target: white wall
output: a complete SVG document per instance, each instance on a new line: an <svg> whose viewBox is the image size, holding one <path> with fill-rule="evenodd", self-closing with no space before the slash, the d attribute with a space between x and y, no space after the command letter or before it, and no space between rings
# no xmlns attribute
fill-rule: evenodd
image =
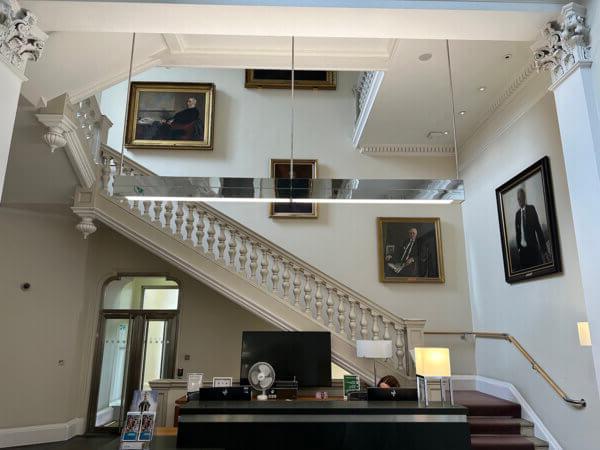
<svg viewBox="0 0 600 450"><path fill-rule="evenodd" d="M291 252L297 255L401 317L428 319L427 329L436 330L471 330L471 320L466 273L461 211L459 206L321 205L318 219L270 220L266 205L214 204L221 210ZM244 72L240 70L222 70L167 68L155 68L136 76L134 80L215 82L216 86L215 143L213 152L191 151L161 151L139 150L128 154L160 175L189 176L244 176L269 177L269 159L289 157L290 137L290 92L285 90L253 90L244 88ZM337 91L296 91L295 157L319 159L319 177L410 178L454 178L456 174L453 157L377 157L361 155L351 145L354 116L354 100L352 90L357 74L339 73ZM378 216L405 217L441 217L446 284L383 284L378 281L376 220ZM111 130L108 144L120 150L127 84L122 83L102 92L102 110L115 124ZM457 347L455 366L457 373L472 373L474 366L471 345Z"/></svg>
<svg viewBox="0 0 600 450"><path fill-rule="evenodd" d="M512 382L529 403L564 449L590 450L598 448L600 407L594 376L591 349L578 346L576 321L587 320L583 296L560 138L552 94L546 91L547 77L535 76L512 102L501 110L497 118L487 123L465 147L461 156L462 167L461 174L465 181L467 200L463 205L463 219L465 232L474 327L478 331L506 332L514 335L565 391L576 399L585 398L588 402L587 408L579 410L565 404L512 346L502 341L478 340L476 355L478 375ZM497 187L545 155L550 156L563 266L562 274L510 285L505 283L495 193Z"/></svg>
<svg viewBox="0 0 600 450"><path fill-rule="evenodd" d="M0 396L2 403L0 410L0 428L65 422L75 417L74 398L77 394L77 382L80 372L78 346L80 338L78 321L83 307L84 279L87 244L74 229L75 217L39 213L0 207L0 246L2 253L0 260L0 284L3 288L0 303L0 362ZM28 281L32 287L27 291L21 290L20 285ZM59 366L58 360L64 360L64 366Z"/></svg>
<svg viewBox="0 0 600 450"><path fill-rule="evenodd" d="M7 166L9 152L13 129L22 80L2 61L0 61L0 97L2 101L0 108L0 198L2 194Z"/></svg>

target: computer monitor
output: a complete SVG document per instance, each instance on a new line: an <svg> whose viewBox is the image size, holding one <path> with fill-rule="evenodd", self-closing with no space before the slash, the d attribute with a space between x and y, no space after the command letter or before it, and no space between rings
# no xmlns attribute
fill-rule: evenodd
<svg viewBox="0 0 600 450"><path fill-rule="evenodd" d="M244 331L242 337L241 361L240 384L248 384L248 372L251 366L257 362L261 361L269 363L274 368L277 380L285 381L296 380L299 387L324 387L331 386L331 337L329 332L260 331Z"/></svg>

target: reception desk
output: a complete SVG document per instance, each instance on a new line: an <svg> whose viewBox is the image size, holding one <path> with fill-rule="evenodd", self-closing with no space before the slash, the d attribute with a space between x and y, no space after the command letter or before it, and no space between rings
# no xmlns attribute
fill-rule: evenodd
<svg viewBox="0 0 600 450"><path fill-rule="evenodd" d="M426 407L413 402L323 401L293 401L239 401L205 402L193 401L181 407L177 437L177 448L203 448L237 450L255 449L352 450L376 449L381 450L470 450L470 438L465 407L442 405L433 403Z"/></svg>

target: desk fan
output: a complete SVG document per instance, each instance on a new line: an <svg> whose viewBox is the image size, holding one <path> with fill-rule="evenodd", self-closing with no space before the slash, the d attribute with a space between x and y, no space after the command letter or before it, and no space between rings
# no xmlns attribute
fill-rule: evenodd
<svg viewBox="0 0 600 450"><path fill-rule="evenodd" d="M272 366L265 362L256 362L250 369L248 373L248 379L251 386L258 391L262 391L262 394L257 396L257 400L263 401L269 399L265 392L274 384L275 378L275 372Z"/></svg>

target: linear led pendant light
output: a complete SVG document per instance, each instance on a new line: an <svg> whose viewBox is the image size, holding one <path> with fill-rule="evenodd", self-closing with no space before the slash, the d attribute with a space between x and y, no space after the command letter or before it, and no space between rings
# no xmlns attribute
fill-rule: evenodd
<svg viewBox="0 0 600 450"><path fill-rule="evenodd" d="M120 175L116 177L113 187L113 195L131 200L226 202L274 203L330 203L353 204L442 204L459 203L464 201L464 190L463 181L459 179L323 179L298 179L294 183L294 106L295 84L295 38L291 37L291 93L290 174L289 179L261 178L205 177L174 177L130 175ZM448 42L446 40L446 47L448 51L448 67L450 78L450 96L453 116L454 146L456 154L456 129L454 119L455 114ZM131 77L135 36L134 34L130 63L129 82Z"/></svg>

